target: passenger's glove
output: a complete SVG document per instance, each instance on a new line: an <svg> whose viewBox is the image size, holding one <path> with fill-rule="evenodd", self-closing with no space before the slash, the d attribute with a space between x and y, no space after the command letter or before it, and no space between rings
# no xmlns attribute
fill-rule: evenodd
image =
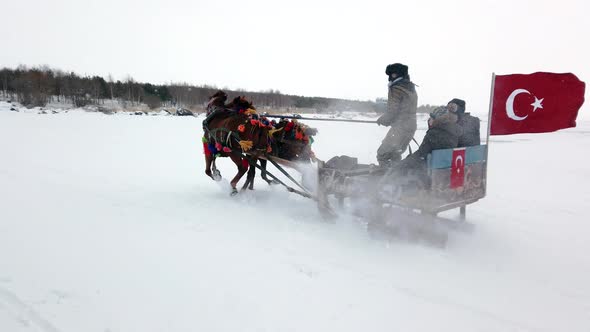
<svg viewBox="0 0 590 332"><path fill-rule="evenodd" d="M378 125L386 126L389 124L385 122L387 121L386 120L384 116L380 116L382 117L379 117L376 121Z"/></svg>

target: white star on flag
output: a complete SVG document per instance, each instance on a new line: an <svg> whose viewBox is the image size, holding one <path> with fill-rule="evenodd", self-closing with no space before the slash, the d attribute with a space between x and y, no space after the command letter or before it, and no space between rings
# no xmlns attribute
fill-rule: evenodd
<svg viewBox="0 0 590 332"><path fill-rule="evenodd" d="M535 95L535 101L530 105L534 107L533 112L534 112L539 108L543 109L542 103L544 99L545 98L538 99Z"/></svg>

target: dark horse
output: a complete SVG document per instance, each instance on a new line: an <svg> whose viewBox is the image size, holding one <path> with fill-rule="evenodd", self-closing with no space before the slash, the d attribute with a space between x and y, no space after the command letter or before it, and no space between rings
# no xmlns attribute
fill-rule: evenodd
<svg viewBox="0 0 590 332"><path fill-rule="evenodd" d="M229 157L237 166L238 172L230 183L232 187L232 195L237 194L236 185L251 165L246 182L242 189L249 187L252 189L255 172L255 167L258 157L270 150L268 132L268 128L252 117L255 109L251 102L242 97L235 97L231 103L225 105L226 96L224 92L218 90L210 99L207 109L207 117L203 122L204 136L203 140L205 152L206 166L205 173L213 179L218 181L222 178L215 166L216 156Z"/></svg>
<svg viewBox="0 0 590 332"><path fill-rule="evenodd" d="M287 119L281 119L278 123L274 124L274 128L270 131L271 137L272 155L279 158L290 161L294 161L304 163L310 163L315 157L311 149L311 144L313 140L312 136L317 135L317 129L309 127L306 125L294 119L290 121Z"/></svg>
<svg viewBox="0 0 590 332"><path fill-rule="evenodd" d="M258 120L261 125L268 128L269 142L270 146L265 154L259 156L261 176L269 185L280 183L271 175L274 180L268 179L267 164L267 160L269 160L279 168L279 164L301 171L301 164L308 164L315 160L315 156L311 149L312 137L317 133L317 129L309 127L296 120L281 119L278 123L271 121L264 115L252 114L252 118ZM253 189L253 182L255 174L255 168L251 167L248 173L247 181L244 188L249 185L249 189Z"/></svg>

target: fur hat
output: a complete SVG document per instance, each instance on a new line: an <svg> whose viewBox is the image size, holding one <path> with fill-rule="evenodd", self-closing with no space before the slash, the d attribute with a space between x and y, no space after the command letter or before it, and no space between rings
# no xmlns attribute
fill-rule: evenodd
<svg viewBox="0 0 590 332"><path fill-rule="evenodd" d="M394 73L399 77L408 77L408 66L404 65L400 63L396 63L394 64L390 64L386 67L385 74L389 76Z"/></svg>
<svg viewBox="0 0 590 332"><path fill-rule="evenodd" d="M464 100L456 98L453 99L447 103L447 105L453 103L457 105L458 106L457 113L463 113L465 112L466 104Z"/></svg>
<svg viewBox="0 0 590 332"><path fill-rule="evenodd" d="M431 111L430 115L429 128L442 126L446 124L453 123L457 123L458 116L448 110L448 108L444 106L437 107L432 113Z"/></svg>
<svg viewBox="0 0 590 332"><path fill-rule="evenodd" d="M449 111L447 107L443 106L438 106L440 107L436 107L430 114L430 116L432 119L436 119L447 114L448 114Z"/></svg>

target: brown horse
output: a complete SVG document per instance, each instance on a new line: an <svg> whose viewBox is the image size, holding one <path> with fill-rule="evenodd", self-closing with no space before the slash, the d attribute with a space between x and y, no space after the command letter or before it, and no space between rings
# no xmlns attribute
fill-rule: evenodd
<svg viewBox="0 0 590 332"><path fill-rule="evenodd" d="M282 160L271 159L271 162L280 164L301 171L299 163L308 164L315 160L315 155L311 149L312 137L317 133L317 129L309 127L295 120L290 121L283 118L279 123L271 122L263 115L258 119L264 124L271 128L269 132L271 149L260 161L261 176L269 185L280 183L279 181L268 179L266 170L267 166L267 159L273 156ZM251 168L248 174L248 181L250 181L250 189L252 189L255 169Z"/></svg>
<svg viewBox="0 0 590 332"><path fill-rule="evenodd" d="M312 136L317 135L317 129L309 127L306 125L296 120L281 119L274 127L271 133L272 155L287 160L308 163L312 161L314 155L311 149Z"/></svg>
<svg viewBox="0 0 590 332"><path fill-rule="evenodd" d="M213 179L217 181L222 178L215 166L216 156L229 157L237 166L238 172L231 181L232 190L231 194L234 195L238 192L236 188L238 182L246 172L250 166L256 163L259 156L269 151L268 128L250 116L254 111L253 104L243 97L237 97L229 104L223 105L226 97L223 92L219 91L210 98L207 110L208 115L203 122L204 136L203 141L206 159L206 168L205 173ZM252 166L242 190L248 186L252 189L255 170Z"/></svg>

